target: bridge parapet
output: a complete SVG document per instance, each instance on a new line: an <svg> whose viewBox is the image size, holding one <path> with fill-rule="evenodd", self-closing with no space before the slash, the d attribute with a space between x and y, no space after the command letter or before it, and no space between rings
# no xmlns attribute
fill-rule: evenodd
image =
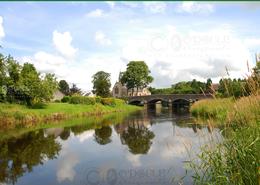
<svg viewBox="0 0 260 185"><path fill-rule="evenodd" d="M153 94L155 95L139 96L134 96L128 97L128 103L139 102L147 103L159 101L172 102L176 101L177 100L181 99L189 101L197 101L203 99L207 99L212 98L214 97L210 94Z"/></svg>

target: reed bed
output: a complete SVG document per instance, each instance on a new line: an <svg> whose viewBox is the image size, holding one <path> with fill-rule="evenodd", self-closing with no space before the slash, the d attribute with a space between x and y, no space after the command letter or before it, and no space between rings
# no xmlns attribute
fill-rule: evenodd
<svg viewBox="0 0 260 185"><path fill-rule="evenodd" d="M259 84L260 80L257 78L248 77L247 85L250 89L250 93L249 96L241 97L237 99L231 96L231 98L215 98L217 99L199 101L192 105L191 110L192 115L200 119L208 120L206 122L210 122L210 126L221 126L224 139L214 147L210 144L203 147L201 152L196 158L192 159L191 167L194 171L194 184L206 184L227 185L231 184L242 185L256 185L260 184L260 97Z"/></svg>

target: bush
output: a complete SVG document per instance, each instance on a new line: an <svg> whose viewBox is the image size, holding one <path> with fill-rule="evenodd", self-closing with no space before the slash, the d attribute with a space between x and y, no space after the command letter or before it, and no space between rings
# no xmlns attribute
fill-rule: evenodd
<svg viewBox="0 0 260 185"><path fill-rule="evenodd" d="M36 102L38 103L33 103L30 107L30 108L35 109L42 109L46 108L47 105L45 103L41 102Z"/></svg>
<svg viewBox="0 0 260 185"><path fill-rule="evenodd" d="M90 105L94 105L96 102L95 98L91 97L77 96L72 96L70 99L69 103L74 104L83 104Z"/></svg>
<svg viewBox="0 0 260 185"><path fill-rule="evenodd" d="M66 103L70 101L71 97L69 96L64 96L61 100L61 102Z"/></svg>
<svg viewBox="0 0 260 185"><path fill-rule="evenodd" d="M122 99L115 99L116 105L121 105L126 104L126 101Z"/></svg>
<svg viewBox="0 0 260 185"><path fill-rule="evenodd" d="M62 100L56 100L53 102L58 103L62 102L60 101Z"/></svg>
<svg viewBox="0 0 260 185"><path fill-rule="evenodd" d="M96 103L101 103L102 98L100 96L96 96L95 99Z"/></svg>
<svg viewBox="0 0 260 185"><path fill-rule="evenodd" d="M114 106L116 105L116 102L114 98L103 98L102 97L101 102L103 105Z"/></svg>

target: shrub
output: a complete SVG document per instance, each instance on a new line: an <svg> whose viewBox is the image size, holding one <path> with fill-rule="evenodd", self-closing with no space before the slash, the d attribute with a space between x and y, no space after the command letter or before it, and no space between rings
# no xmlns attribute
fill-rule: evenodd
<svg viewBox="0 0 260 185"><path fill-rule="evenodd" d="M69 102L71 97L69 96L64 96L61 100L61 102L65 103Z"/></svg>
<svg viewBox="0 0 260 185"><path fill-rule="evenodd" d="M62 100L56 100L53 102L58 103L62 102L60 101Z"/></svg>
<svg viewBox="0 0 260 185"><path fill-rule="evenodd" d="M116 102L114 98L103 98L102 97L101 102L103 105L114 106L116 105Z"/></svg>
<svg viewBox="0 0 260 185"><path fill-rule="evenodd" d="M126 104L126 101L122 99L115 99L116 105L121 105Z"/></svg>
<svg viewBox="0 0 260 185"><path fill-rule="evenodd" d="M102 98L100 96L96 96L95 99L96 103L101 103Z"/></svg>
<svg viewBox="0 0 260 185"><path fill-rule="evenodd" d="M95 98L91 97L77 96L72 96L70 99L69 103L74 104L79 104L94 105L96 103Z"/></svg>
<svg viewBox="0 0 260 185"><path fill-rule="evenodd" d="M35 109L42 109L46 108L47 105L45 103L41 102L35 102L37 103L33 103L30 107L30 108Z"/></svg>

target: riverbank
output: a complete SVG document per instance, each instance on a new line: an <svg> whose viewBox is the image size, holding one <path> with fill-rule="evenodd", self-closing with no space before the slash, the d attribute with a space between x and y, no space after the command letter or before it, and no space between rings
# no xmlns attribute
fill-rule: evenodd
<svg viewBox="0 0 260 185"><path fill-rule="evenodd" d="M99 116L117 112L131 112L136 111L141 109L141 107L134 106L121 103L117 103L117 104L113 106L105 105L100 104L102 103L97 103L93 105L76 104L62 103L49 103L45 108L39 109L33 109L23 105L13 104L0 103L0 129L2 130L16 128L25 128L34 127L38 125L36 124L41 124L53 122L74 118L84 117Z"/></svg>
<svg viewBox="0 0 260 185"><path fill-rule="evenodd" d="M224 140L215 146L213 147L209 145L204 147L201 153L198 157L198 159L194 159L191 166L194 171L194 184L253 184L257 185L259 183L260 173L260 158L259 154L260 148L260 95L252 95L250 96L241 98L236 100L232 98L207 100L196 102L191 108L192 115L198 118L203 119L212 127L217 126L222 126L222 133Z"/></svg>
<svg viewBox="0 0 260 185"><path fill-rule="evenodd" d="M207 100L203 100L199 101L192 105L191 110L192 115L196 117L204 118L213 120L213 123L224 124L229 124L238 125L242 126L255 125L260 122L260 96L251 95L251 96L241 98L236 100L232 98L215 99Z"/></svg>

